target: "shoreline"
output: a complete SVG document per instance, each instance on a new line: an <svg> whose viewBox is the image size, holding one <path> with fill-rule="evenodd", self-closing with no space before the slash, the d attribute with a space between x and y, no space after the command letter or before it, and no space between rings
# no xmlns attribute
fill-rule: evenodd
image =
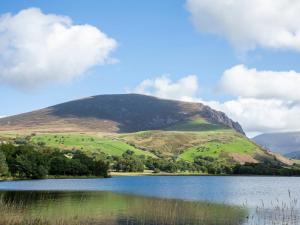
<svg viewBox="0 0 300 225"><path fill-rule="evenodd" d="M269 175L247 174L211 174L189 173L171 173L163 172L159 173L147 172L110 172L108 177L88 176L48 176L44 178L37 179L23 178L15 178L11 177L7 178L0 178L0 182L19 181L41 180L54 179L103 179L117 177L131 177L152 176L179 176L177 177L184 176L195 176L204 177L208 176L223 177L300 177L300 176L291 176L273 175Z"/></svg>
<svg viewBox="0 0 300 225"><path fill-rule="evenodd" d="M97 176L48 176L46 177L37 179L23 178L16 178L12 177L6 178L0 178L0 182L15 181L23 181L38 180L55 179L105 179L105 177ZM110 176L106 178L111 178L111 176Z"/></svg>
<svg viewBox="0 0 300 225"><path fill-rule="evenodd" d="M162 172L158 173L148 172L110 172L110 174L108 174L112 177L133 176L200 176L206 176L225 177L300 177L300 176L293 175L295 176L274 175L269 175L249 174L215 174L195 173L172 173Z"/></svg>

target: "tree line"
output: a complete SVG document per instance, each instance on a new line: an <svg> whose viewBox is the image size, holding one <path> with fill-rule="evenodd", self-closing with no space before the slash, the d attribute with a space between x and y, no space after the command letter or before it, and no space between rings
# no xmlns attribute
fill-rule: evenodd
<svg viewBox="0 0 300 225"><path fill-rule="evenodd" d="M142 172L149 169L155 173L163 172L172 173L182 173L186 172L203 174L224 175L278 175L289 176L300 175L300 168L295 165L291 167L284 167L283 165L268 163L268 162L252 164L248 163L241 165L235 163L231 163L227 160L206 156L196 156L192 162L185 161L176 157L164 158L147 157L144 155L136 155L133 151L127 150L120 156L111 156L100 152L87 155L84 151L74 150L65 151L67 150L54 149L38 144L36 145L29 142L15 144L4 144L0 145L0 177L28 178L33 179L44 178L50 176L90 176L109 177L109 171L130 172Z"/></svg>
<svg viewBox="0 0 300 225"><path fill-rule="evenodd" d="M119 157L108 157L112 169L116 171L127 172L142 172L146 169L154 171L154 173L164 172L173 173L181 173L186 172L203 174L222 175L274 175L291 176L300 175L300 170L299 166L285 167L279 164L274 164L266 162L260 163L247 163L243 165L237 164L229 161L225 159L221 159L207 156L198 156L194 158L193 162L189 162L173 157L168 159L166 158L157 158L141 156L135 155L133 151L128 150Z"/></svg>
<svg viewBox="0 0 300 225"><path fill-rule="evenodd" d="M66 151L61 151L54 149L27 144L20 145L6 144L2 144L0 147L0 176L5 177L25 178L34 179L44 178L49 175L58 176L95 176L108 177L108 172L109 166L107 162L101 160L97 160L94 158L87 155L80 151L74 151L70 152Z"/></svg>

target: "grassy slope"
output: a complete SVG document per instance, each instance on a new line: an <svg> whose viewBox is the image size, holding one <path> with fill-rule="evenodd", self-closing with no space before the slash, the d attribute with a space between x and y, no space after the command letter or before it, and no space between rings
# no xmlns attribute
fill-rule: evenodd
<svg viewBox="0 0 300 225"><path fill-rule="evenodd" d="M204 131L223 130L227 130L228 128L219 124L213 124L206 121L206 120L202 118L198 118L193 120L192 120L176 124L165 129L165 130L170 131L192 131L199 132Z"/></svg>
<svg viewBox="0 0 300 225"><path fill-rule="evenodd" d="M122 155L125 151L130 150L134 152L138 155L155 156L149 152L143 151L118 140L114 140L103 137L96 136L87 134L62 133L60 134L38 134L32 138L32 141L37 142L44 142L47 146L56 147L64 149L77 149L90 152L103 152L110 155L118 156Z"/></svg>
<svg viewBox="0 0 300 225"><path fill-rule="evenodd" d="M35 142L45 142L47 146L56 147L63 149L76 149L85 151L90 153L99 152L103 152L110 155L120 156L127 150L133 151L138 155L143 155L155 157L158 155L165 157L169 157L176 156L180 159L191 161L198 156L208 156L222 159L227 158L234 158L235 161L243 162L247 161L252 162L256 156L270 157L266 152L242 135L231 129L226 128L220 125L210 123L198 117L196 120L180 123L165 130L148 131L144 131L132 133L103 135L92 133L41 133L31 138Z"/></svg>
<svg viewBox="0 0 300 225"><path fill-rule="evenodd" d="M223 153L237 153L241 155L247 155L254 156L258 151L258 150L257 146L245 138L237 137L236 137L231 140L227 142L211 141L201 145L189 148L183 153L179 156L182 159L189 161L193 161L194 158L198 156L203 156L218 157Z"/></svg>
<svg viewBox="0 0 300 225"><path fill-rule="evenodd" d="M230 153L242 157L247 156L249 160L257 154L266 154L259 147L240 134L232 130L228 129L226 130L220 130L196 132L166 131L148 131L128 134L120 135L120 138L134 146L151 151L157 151L162 154L168 156L176 155L180 158L187 161L193 161L194 158L198 156L223 157L228 157Z"/></svg>

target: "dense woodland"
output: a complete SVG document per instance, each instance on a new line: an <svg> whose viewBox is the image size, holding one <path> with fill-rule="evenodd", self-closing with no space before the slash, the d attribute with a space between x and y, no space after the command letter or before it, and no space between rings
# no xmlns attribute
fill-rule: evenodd
<svg viewBox="0 0 300 225"><path fill-rule="evenodd" d="M132 151L128 150L120 156L112 156L101 153L88 155L82 151L78 150L64 150L47 147L43 144L34 144L26 140L15 140L14 143L0 144L0 177L4 178L37 179L49 177L74 176L86 176L109 177L109 171L126 172L142 172L145 170L151 170L155 173L165 172L170 173L195 173L200 174L229 175L235 174L256 175L283 175L287 176L296 175L300 175L300 169L297 165L287 168L279 165L270 164L266 163L238 165L225 160L221 160L211 157L196 157L193 162L182 161L175 157L167 158L155 158L142 155L137 155Z"/></svg>
<svg viewBox="0 0 300 225"><path fill-rule="evenodd" d="M0 176L4 177L23 178L35 179L44 178L50 175L57 176L91 176L108 177L108 172L109 166L108 162L92 158L79 151L66 152L55 149L27 144L16 145L10 144L2 144L0 147Z"/></svg>

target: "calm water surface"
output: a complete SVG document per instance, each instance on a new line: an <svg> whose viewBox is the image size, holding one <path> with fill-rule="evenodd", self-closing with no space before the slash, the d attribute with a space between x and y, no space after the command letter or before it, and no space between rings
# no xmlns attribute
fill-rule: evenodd
<svg viewBox="0 0 300 225"><path fill-rule="evenodd" d="M241 177L201 176L142 176L140 177L115 177L108 179L54 179L22 181L0 182L0 190L31 190L35 191L39 190L63 191L109 191L132 194L144 196L177 199L207 201L237 205L247 204L247 207L254 208L263 204L266 207L271 207L276 202L284 202L289 203L293 199L300 199L300 177Z"/></svg>

